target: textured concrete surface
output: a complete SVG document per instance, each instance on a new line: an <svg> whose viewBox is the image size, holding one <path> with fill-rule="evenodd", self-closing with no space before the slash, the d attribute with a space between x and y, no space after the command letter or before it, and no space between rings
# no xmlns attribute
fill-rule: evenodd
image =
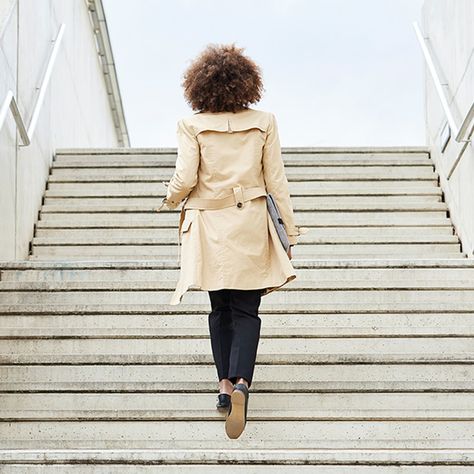
<svg viewBox="0 0 474 474"><path fill-rule="evenodd" d="M471 26L474 22L474 3L470 0L425 0L423 8L423 29L437 66L451 110L459 128L474 100L474 30ZM429 72L426 70L425 79L426 128L432 155L451 213L451 217L463 244L463 250L471 259L474 255L474 185L474 150L471 142L466 148L462 143L455 142L453 135L443 153L440 149L440 134L446 122L446 118ZM461 156L461 160L451 177L446 179L453 164Z"/></svg>
<svg viewBox="0 0 474 474"><path fill-rule="evenodd" d="M7 21L4 3L0 11L1 44L0 49L0 103L4 100L7 90L11 89L15 95L22 115L28 126L51 49L51 42L56 36L61 23L66 23L66 28L61 46L42 107L32 143L25 147L20 146L13 117L9 113L5 124L0 133L0 208L2 224L0 231L0 259L23 259L27 257L34 224L37 219L55 148L67 146L117 146L117 138L101 65L97 52L86 1L42 0L20 0L16 2L6 2L13 9Z"/></svg>

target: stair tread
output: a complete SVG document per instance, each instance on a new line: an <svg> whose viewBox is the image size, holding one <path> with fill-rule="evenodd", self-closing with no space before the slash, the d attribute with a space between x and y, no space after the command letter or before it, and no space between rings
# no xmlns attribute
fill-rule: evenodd
<svg viewBox="0 0 474 474"><path fill-rule="evenodd" d="M16 462L33 463L40 461L59 463L59 473L62 468L61 463L76 462L93 459L97 462L120 463L136 460L146 464L153 463L149 472L156 472L156 462L160 464L160 471L166 472L166 466L161 463L170 462L174 465L181 462L187 471L195 472L193 468L196 461L206 463L199 471L203 473L211 471L222 472L223 465L214 463L235 462L244 465L251 464L253 470L263 467L262 472L286 472L295 470L313 472L357 473L373 471L373 467L377 466L377 472L383 473L387 472L384 464L398 464L393 468L399 472L401 464L414 465L417 473L430 474L437 471L433 465L423 466L423 464L434 462L447 465L453 464L451 472L469 472L461 469L470 469L474 461L474 449L466 449L394 448L355 449L308 448L302 449L238 448L216 449L212 447L208 449L120 449L103 448L92 451L85 449L12 450L0 449L0 463L4 464ZM347 463L357 462L356 465L347 466ZM24 470L28 464L21 464ZM279 471L278 467L283 467L283 471ZM317 470L320 463L321 471ZM128 472L134 472L134 467ZM270 461L272 465L265 465ZM86 473L87 466L83 466Z"/></svg>
<svg viewBox="0 0 474 474"><path fill-rule="evenodd" d="M335 449L383 449L427 449L473 449L474 423L464 420L449 421L443 420L428 422L424 420L416 421L401 421L395 420L373 421L292 421L292 430L288 429L288 421L254 421L248 424L243 435L237 441L226 439L221 419L211 421L171 421L158 423L145 421L126 421L122 422L92 421L85 423L78 421L26 421L9 426L9 422L0 422L0 440L4 449L19 446L25 449L32 448L75 448L131 448L204 449L208 448L217 449L233 448L272 449L304 448ZM137 440L137 433L142 434Z"/></svg>

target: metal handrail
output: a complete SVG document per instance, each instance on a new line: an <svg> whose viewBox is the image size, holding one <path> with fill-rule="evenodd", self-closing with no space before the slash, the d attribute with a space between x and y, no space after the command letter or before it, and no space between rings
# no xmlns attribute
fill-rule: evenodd
<svg viewBox="0 0 474 474"><path fill-rule="evenodd" d="M25 122L22 117L16 100L12 91L8 90L5 98L0 109L0 130L3 126L9 109L10 109L19 130L23 146L30 145L36 126L47 88L63 36L66 24L61 24L56 37L52 42L54 43L42 81L28 128L26 127Z"/></svg>
<svg viewBox="0 0 474 474"><path fill-rule="evenodd" d="M430 52L427 43L419 26L418 22L414 21L413 24L417 38L421 47L426 63L430 72L448 122L450 128L453 133L455 141L461 143L465 143L463 150L471 141L471 137L474 131L474 125L470 125L474 118L474 101L467 113L460 127L458 127L451 111L448 100L443 89L443 85L441 81L434 62L433 56ZM449 179L464 153L461 153L453 165L446 178Z"/></svg>

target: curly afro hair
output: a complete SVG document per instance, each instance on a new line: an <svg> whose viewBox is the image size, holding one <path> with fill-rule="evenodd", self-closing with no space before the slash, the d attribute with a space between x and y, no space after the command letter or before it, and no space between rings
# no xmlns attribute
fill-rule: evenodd
<svg viewBox="0 0 474 474"><path fill-rule="evenodd" d="M261 98L263 87L260 67L248 57L242 54L243 48L239 48L233 43L226 45L210 44L197 56L184 73L182 84L186 101L192 109L202 112L234 112L248 108L249 104L258 102Z"/></svg>

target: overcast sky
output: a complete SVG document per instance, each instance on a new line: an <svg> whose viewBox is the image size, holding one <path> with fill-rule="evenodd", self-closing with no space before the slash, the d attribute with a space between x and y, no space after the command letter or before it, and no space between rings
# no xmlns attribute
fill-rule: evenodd
<svg viewBox="0 0 474 474"><path fill-rule="evenodd" d="M210 43L234 43L262 67L265 91L262 100L251 107L276 113L282 146L324 146L425 145L424 120L423 67L422 58L411 21L420 20L422 0L241 0L234 2L213 0L103 0L132 147L176 147L176 121L195 112L185 102L181 85L183 73L192 59Z"/></svg>

